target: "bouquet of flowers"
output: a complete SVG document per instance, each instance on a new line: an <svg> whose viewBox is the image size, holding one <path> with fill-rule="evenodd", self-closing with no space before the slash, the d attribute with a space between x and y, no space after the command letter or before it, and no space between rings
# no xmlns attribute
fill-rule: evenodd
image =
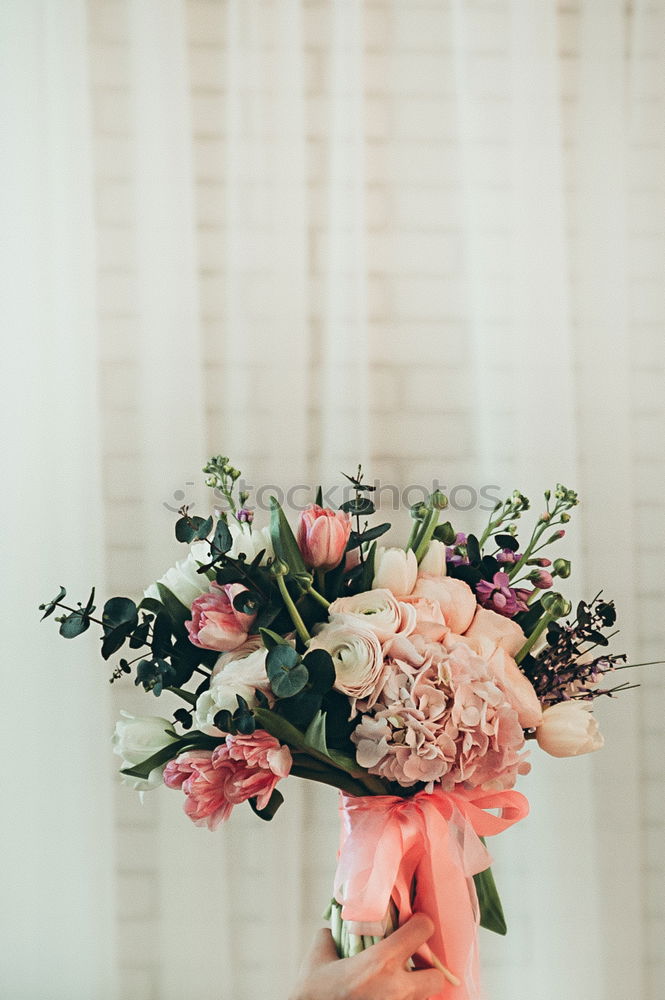
<svg viewBox="0 0 665 1000"><path fill-rule="evenodd" d="M182 793L185 811L192 821L213 830L245 801L261 819L270 820L284 799L277 785L289 774L339 788L342 832L330 919L340 956L371 946L418 910L429 914L437 929L416 960L439 967L448 982L440 997L478 997L477 924L503 934L506 928L484 841L527 815L527 800L513 786L529 769L527 741L558 757L593 752L604 744L591 708L594 699L633 685L605 686L606 675L625 666L625 656L607 652L616 609L599 594L573 607L553 586L570 575L570 561L543 555L563 534L578 495L561 485L545 493L545 506L526 541L518 541L517 526L530 501L518 491L496 505L481 535L463 533L440 518L448 500L439 490L411 509L413 527L403 548L378 544L391 525L369 523L376 506L360 469L350 479L349 499L335 510L324 507L322 493L300 515L295 533L278 501L272 498L269 526L258 528L238 471L221 455L206 464L207 483L224 503L207 519L180 508L175 537L189 547L186 557L146 590L142 601L112 596L95 618L95 593L75 608L64 605L65 589L42 607L45 618L59 608L60 633L69 639L100 624L102 657L107 661L126 647L110 679L129 674L153 697L170 690L183 701L171 719L122 713L114 735L114 751L123 759L122 777L140 791L163 784Z"/></svg>

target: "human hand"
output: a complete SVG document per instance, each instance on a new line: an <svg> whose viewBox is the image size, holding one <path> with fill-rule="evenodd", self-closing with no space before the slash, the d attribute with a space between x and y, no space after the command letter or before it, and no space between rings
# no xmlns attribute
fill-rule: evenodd
<svg viewBox="0 0 665 1000"><path fill-rule="evenodd" d="M429 938L434 930L431 920L423 914L415 914L404 925L381 942L350 958L339 959L331 933L326 929L320 930L303 964L299 980L289 1000L426 1000L444 989L445 981L443 974L433 969L410 971L406 968L407 961Z"/></svg>

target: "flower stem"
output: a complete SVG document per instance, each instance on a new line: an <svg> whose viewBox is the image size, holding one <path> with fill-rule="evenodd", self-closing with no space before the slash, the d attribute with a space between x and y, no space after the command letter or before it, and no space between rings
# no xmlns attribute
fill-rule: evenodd
<svg viewBox="0 0 665 1000"><path fill-rule="evenodd" d="M291 596L288 591L284 577L277 574L276 579L281 595L294 625L299 636L304 643L308 643L311 638L303 620Z"/></svg>
<svg viewBox="0 0 665 1000"><path fill-rule="evenodd" d="M514 657L517 664L521 663L524 658L528 654L547 627L551 621L555 619L556 615L550 613L546 613L536 626L533 631L524 644Z"/></svg>
<svg viewBox="0 0 665 1000"><path fill-rule="evenodd" d="M305 591L310 594L314 599L326 609L330 606L330 602L318 591L311 586Z"/></svg>
<svg viewBox="0 0 665 1000"><path fill-rule="evenodd" d="M438 523L440 513L439 509L436 508L430 511L425 521L415 549L416 562L420 563L424 557L426 553L435 530Z"/></svg>

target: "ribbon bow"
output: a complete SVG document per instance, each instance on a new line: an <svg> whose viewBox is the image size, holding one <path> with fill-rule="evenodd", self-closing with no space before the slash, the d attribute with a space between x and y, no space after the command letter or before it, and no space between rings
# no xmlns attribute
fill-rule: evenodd
<svg viewBox="0 0 665 1000"><path fill-rule="evenodd" d="M479 908L472 876L491 866L491 857L479 837L500 833L528 814L528 800L516 791L489 792L458 787L453 791L420 792L409 799L393 796L341 797L340 808L342 823L341 840L334 892L345 920L364 926L357 933L381 934L391 898L395 901L402 924L415 912L425 912L432 920L436 929L422 954L430 962L429 949L463 982L459 988L449 984L432 1000L476 1000L480 996L477 939ZM498 816L486 811L493 809L501 810Z"/></svg>

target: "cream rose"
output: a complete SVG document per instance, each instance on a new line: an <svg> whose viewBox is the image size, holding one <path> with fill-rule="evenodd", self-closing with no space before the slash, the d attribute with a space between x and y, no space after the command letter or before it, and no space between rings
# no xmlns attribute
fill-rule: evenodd
<svg viewBox="0 0 665 1000"><path fill-rule="evenodd" d="M545 709L542 722L535 731L539 746L549 754L556 757L566 757L580 755L595 751L603 747L604 739L589 704L578 700L571 700L553 705Z"/></svg>
<svg viewBox="0 0 665 1000"><path fill-rule="evenodd" d="M231 558L239 559L240 555L244 555L247 562L251 563L261 551L266 550L261 563L263 564L274 555L269 528L254 528L250 531L249 526L241 526L230 521L228 525L234 543L228 553Z"/></svg>
<svg viewBox="0 0 665 1000"><path fill-rule="evenodd" d="M251 709L257 705L256 691L260 690L272 701L272 694L266 672L265 661L267 650L262 646L257 649L247 648L243 655L243 648L218 658L226 661L219 671L216 665L208 690L202 693L197 700L194 716L194 726L210 735L220 735L219 731L214 725L214 717L220 710L227 710L232 713L238 708L237 695L242 696Z"/></svg>
<svg viewBox="0 0 665 1000"><path fill-rule="evenodd" d="M363 626L354 621L352 625L345 623L325 624L309 644L309 649L321 648L329 652L333 660L336 678L334 687L352 700L352 713L357 699L366 699L368 708L374 704L382 686L386 671L381 644L375 631L371 628Z"/></svg>
<svg viewBox="0 0 665 1000"><path fill-rule="evenodd" d="M416 623L416 612L414 608L397 600L390 590L383 588L378 588L349 597L339 598L332 602L328 610L331 623L346 625L353 630L357 627L371 629L381 641L386 641L396 635L407 635L414 631Z"/></svg>

